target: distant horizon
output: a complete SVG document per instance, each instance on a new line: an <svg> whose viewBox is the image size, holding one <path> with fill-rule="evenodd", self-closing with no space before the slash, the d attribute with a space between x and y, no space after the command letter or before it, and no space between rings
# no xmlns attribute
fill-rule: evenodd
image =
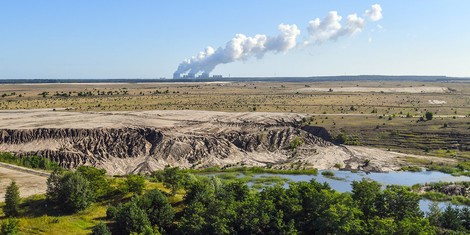
<svg viewBox="0 0 470 235"><path fill-rule="evenodd" d="M301 82L316 81L347 81L349 80L354 81L355 77L359 82L360 80L381 81L387 80L394 81L404 81L409 80L424 81L427 79L435 79L432 81L439 81L440 79L459 80L470 80L470 77L460 77L441 75L333 75L329 76L279 76L275 77L263 76L224 77L226 76L214 78L213 77L205 78L182 78L178 79L168 78L93 78L19 78L21 79L13 78L0 78L0 83L6 84L6 81L35 81L39 83L48 83L48 81L65 82L72 81L70 82L93 81L106 82L113 81L118 82L127 81L134 82L159 81L172 82L170 81L183 82L187 81L190 82L221 81L239 80L240 82L247 81L268 81L272 80L277 81L288 82L289 80Z"/></svg>

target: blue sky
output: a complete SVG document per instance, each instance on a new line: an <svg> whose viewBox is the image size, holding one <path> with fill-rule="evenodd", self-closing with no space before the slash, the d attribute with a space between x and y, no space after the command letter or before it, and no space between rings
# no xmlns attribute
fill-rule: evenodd
<svg viewBox="0 0 470 235"><path fill-rule="evenodd" d="M301 32L296 41L300 43L309 37L307 30L310 20L317 18L323 19L330 11L337 11L344 21L348 15L354 13L364 18L364 12L377 2L382 8L383 19L375 22L367 20L361 32L329 41L291 48L287 51L267 52L262 59L249 57L229 63L217 65L212 73L227 76L302 76L374 74L395 75L441 75L470 77L470 0L432 1L391 0L387 1L351 1L337 0L329 1L295 0L183 1L112 1L10 0L0 0L0 79L15 78L149 78L170 77L184 59L194 56L208 46L215 48L222 47L238 33L250 36L261 34L274 37L279 34L278 24L295 24Z"/></svg>

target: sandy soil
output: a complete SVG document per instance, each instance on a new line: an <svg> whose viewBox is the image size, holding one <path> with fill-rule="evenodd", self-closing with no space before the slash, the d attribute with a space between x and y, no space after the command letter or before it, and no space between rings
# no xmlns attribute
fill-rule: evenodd
<svg viewBox="0 0 470 235"><path fill-rule="evenodd" d="M130 111L98 112L67 112L53 111L50 109L42 109L38 110L14 110L0 111L0 129L19 129L42 128L112 128L135 127L146 127L165 128L186 126L192 124L208 123L213 122L242 123L256 123L261 122L266 124L270 123L275 124L278 120L293 121L308 115L304 114L286 113L240 112L226 112L206 111L184 110L159 110L134 112Z"/></svg>
<svg viewBox="0 0 470 235"><path fill-rule="evenodd" d="M47 187L46 183L47 181L47 177L29 173L19 170L7 168L2 164L0 167L0 202L3 202L6 190L6 189L10 184L13 179L19 187L20 193L20 197L26 197L37 194L42 194L46 192Z"/></svg>
<svg viewBox="0 0 470 235"><path fill-rule="evenodd" d="M443 100L428 100L428 103L433 104L446 104L447 102Z"/></svg>
<svg viewBox="0 0 470 235"><path fill-rule="evenodd" d="M16 110L14 111L0 111L0 128L17 129L40 128L115 128L138 127L152 127L162 130L166 135L173 136L196 135L210 135L214 133L225 132L233 130L238 130L259 124L272 124L292 122L307 115L291 113L269 113L255 112L239 113L183 110L173 111L172 110L129 112L66 112L47 110ZM409 164L406 158L416 158L436 162L444 162L448 164L455 160L443 158L396 153L372 148L353 146L334 146L319 147L314 150L306 149L295 161L299 160L319 169L333 169L338 164L355 170L367 160L370 161L370 169L374 171L386 171L397 170L404 166ZM204 161L224 161L222 162L213 162L223 165L241 163L254 166L261 166L271 163L281 162L287 160L286 156L280 154L265 152L258 153L245 153L225 159L209 158ZM119 174L130 171L127 166L135 166L144 162L160 168L169 163L141 156L141 158L125 159L108 159L102 163L102 167L107 169L111 172ZM32 151L43 149L57 150L61 144L56 140L46 140L38 142L33 142L19 146L0 145L0 151L11 151L15 150ZM120 169L125 171L119 172L112 169Z"/></svg>
<svg viewBox="0 0 470 235"><path fill-rule="evenodd" d="M295 90L301 92L328 92L331 88L333 92L373 92L396 93L442 93L449 92L449 89L446 87L423 86L419 87L333 87L329 88L321 87L314 87L302 88Z"/></svg>

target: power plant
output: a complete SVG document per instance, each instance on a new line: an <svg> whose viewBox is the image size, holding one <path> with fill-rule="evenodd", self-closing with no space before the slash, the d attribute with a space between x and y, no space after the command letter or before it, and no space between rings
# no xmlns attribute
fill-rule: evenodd
<svg viewBox="0 0 470 235"><path fill-rule="evenodd" d="M173 75L173 79L197 79L195 78L202 79L207 79L211 78L210 74L207 72L202 72L204 73L197 75L199 74L191 73L184 74L176 72ZM223 76L221 75L213 75L212 78L223 78Z"/></svg>

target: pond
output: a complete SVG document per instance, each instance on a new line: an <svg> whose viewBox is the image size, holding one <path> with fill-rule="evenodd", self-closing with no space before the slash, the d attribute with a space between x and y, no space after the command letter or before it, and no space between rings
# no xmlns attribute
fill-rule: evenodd
<svg viewBox="0 0 470 235"><path fill-rule="evenodd" d="M312 178L321 183L327 182L330 186L332 188L340 192L350 192L352 189L351 183L354 181L359 181L364 178L373 180L381 183L384 187L388 185L398 185L411 186L415 184L420 184L436 182L451 182L470 181L470 177L464 176L454 176L440 172L434 171L412 172L399 172L377 173L353 172L349 171L327 170L334 173L334 176L325 176L321 173L325 171L319 171L319 175L303 175L281 174L272 174L266 173L250 174L253 180L248 181L248 186L253 186L253 182L256 182L256 179L265 178L282 178L287 180L284 181L284 187L288 187L289 182L310 181ZM420 200L420 207L422 211L427 212L432 201L426 199ZM439 202L439 207L442 209L446 207L449 203L445 202ZM237 177L243 177L245 176L241 173ZM213 176L218 174L209 174ZM217 173L221 175L225 173ZM269 180L267 184L269 185Z"/></svg>
<svg viewBox="0 0 470 235"><path fill-rule="evenodd" d="M318 175L300 175L278 174L256 174L254 178L258 177L277 176L288 179L292 182L307 181L314 179L318 182L322 183L326 182L334 189L340 192L348 192L352 190L352 186L351 185L352 181L359 181L364 178L373 180L378 182L385 186L388 185L398 185L411 186L415 184L421 184L435 182L449 182L470 181L470 177L464 176L454 176L440 172L433 171L413 172L399 172L377 173L371 173L357 172L333 170L328 170L334 173L334 177L323 176L320 170Z"/></svg>

